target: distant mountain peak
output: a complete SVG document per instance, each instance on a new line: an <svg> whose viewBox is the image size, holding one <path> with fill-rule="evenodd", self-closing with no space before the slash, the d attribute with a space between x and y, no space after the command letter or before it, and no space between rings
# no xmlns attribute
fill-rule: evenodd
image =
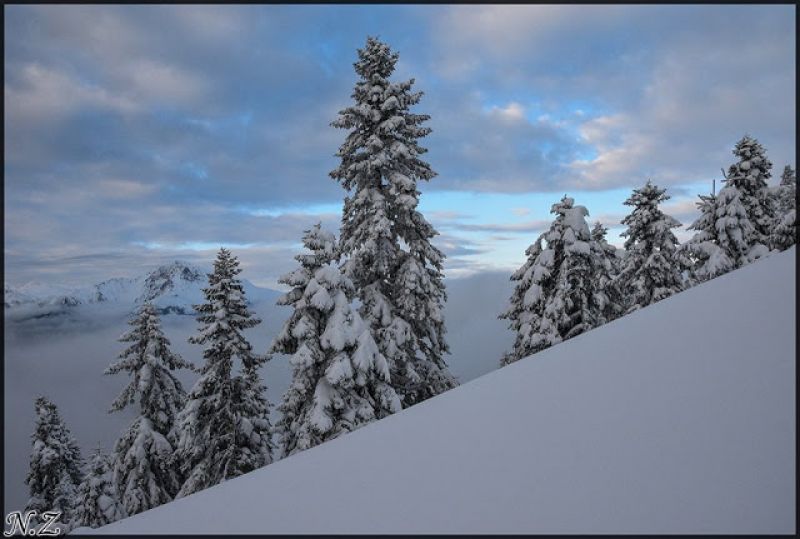
<svg viewBox="0 0 800 539"><path fill-rule="evenodd" d="M204 280L204 276L200 269L183 261L175 260L172 263L160 266L149 274L147 276L144 281L142 293L136 300L137 304L152 301L157 298L172 293L177 293L188 288L197 288L197 284Z"/></svg>
<svg viewBox="0 0 800 539"><path fill-rule="evenodd" d="M136 277L114 277L93 285L81 287L68 287L63 285L30 282L18 287L4 283L4 308L15 310L15 318L20 320L67 314L74 307L101 304L117 304L135 309L145 302L153 303L161 314L194 314L194 305L199 304L204 300L203 289L207 283L207 273L199 267L182 260L175 260ZM246 290L248 303L278 294L255 286L245 279L243 283Z"/></svg>

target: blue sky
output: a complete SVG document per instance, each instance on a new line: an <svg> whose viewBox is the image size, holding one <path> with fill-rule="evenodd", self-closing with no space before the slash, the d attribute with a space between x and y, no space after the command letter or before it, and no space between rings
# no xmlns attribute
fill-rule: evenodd
<svg viewBox="0 0 800 539"><path fill-rule="evenodd" d="M436 242L448 256L445 272L452 277L485 270L509 271L522 263L525 249L550 221L549 206L567 193L590 210L590 219L611 226L610 240L619 244L625 197L648 178L670 189L666 210L688 226L694 215L694 201L731 162L733 145L746 132L760 139L777 171L796 160L795 6L542 6L417 5L279 6L31 6L5 7L5 280L13 285L33 280L75 283L135 274L176 257L207 265L223 243L236 251L250 280L268 287L293 266L302 230L318 221L337 232L343 191L328 175L345 133L328 125L349 101L356 78L352 65L367 35L377 35L401 54L394 79L415 78L415 88L426 93L414 111L431 115L426 158L440 175L422 186L421 209L441 233Z"/></svg>

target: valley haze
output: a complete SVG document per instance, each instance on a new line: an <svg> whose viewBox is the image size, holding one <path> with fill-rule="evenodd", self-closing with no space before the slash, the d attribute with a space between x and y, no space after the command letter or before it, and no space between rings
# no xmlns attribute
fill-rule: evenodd
<svg viewBox="0 0 800 539"><path fill-rule="evenodd" d="M196 365L201 363L202 347L187 343L188 337L195 333L198 325L191 313L191 305L202 301L201 287L207 284L206 275L201 268L182 261L174 261L140 276L103 282L83 287L39 286L7 289L4 330L5 386L4 424L5 428L5 457L4 512L21 509L28 500L27 487L23 482L27 472L34 418L33 399L42 393L57 404L81 448L82 454L87 455L99 444L108 452L133 416L126 411L109 415L107 411L123 384L123 380L102 375L105 369L125 347L116 339L130 327L126 323L142 298L148 297L161 307L163 328L175 351ZM447 281L449 297L445 312L452 353L446 358L453 373L464 382L496 369L501 352L510 345L513 335L496 316L504 307L512 287L506 273L488 273ZM246 271L241 274L251 307L263 322L245 333L256 351L264 353L291 310L274 304L281 292L248 284ZM276 355L261 371L271 404L277 405L290 382L291 373L287 357ZM198 376L179 370L176 375L186 388L190 388ZM197 273L203 276L200 280L182 278ZM98 291L102 293L106 301L96 301ZM278 412L273 408L271 414L274 423Z"/></svg>

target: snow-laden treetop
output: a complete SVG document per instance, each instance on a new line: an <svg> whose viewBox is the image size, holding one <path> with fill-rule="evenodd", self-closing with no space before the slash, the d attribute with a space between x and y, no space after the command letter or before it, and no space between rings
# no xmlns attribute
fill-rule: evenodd
<svg viewBox="0 0 800 539"><path fill-rule="evenodd" d="M766 156L766 152L760 142L746 134L736 145L732 153L737 157L738 161L730 166L727 175L727 181L740 189L751 191L765 187L767 181L771 176L772 163Z"/></svg>

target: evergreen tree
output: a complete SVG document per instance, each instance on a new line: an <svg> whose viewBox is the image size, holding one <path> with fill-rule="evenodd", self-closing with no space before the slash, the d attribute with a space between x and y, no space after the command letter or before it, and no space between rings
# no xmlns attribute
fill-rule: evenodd
<svg viewBox="0 0 800 539"><path fill-rule="evenodd" d="M591 238L603 251L608 259L613 261L612 265L616 267L618 260L616 252L617 248L609 243L606 238L608 228L603 225L598 221L596 221L591 231Z"/></svg>
<svg viewBox="0 0 800 539"><path fill-rule="evenodd" d="M515 347L501 358L501 365L506 365L584 332L605 322L604 310L610 308L603 290L599 288L593 277L593 272L597 266L597 257L602 249L596 244L594 257L591 250L593 242L585 218L589 213L584 206L573 206L574 200L566 196L552 206L551 213L557 215L549 230L538 237L536 241L526 250L527 260L519 270L512 275L511 280L519 281L512 295L510 308L499 317L510 320L510 327L516 334Z"/></svg>
<svg viewBox="0 0 800 539"><path fill-rule="evenodd" d="M716 203L716 219L715 228L717 236L718 244L732 264L732 268L738 268L767 254L767 247L758 241L758 234L754 225L748 216L747 210L741 199L741 192L733 185L728 185L720 191Z"/></svg>
<svg viewBox="0 0 800 539"><path fill-rule="evenodd" d="M790 165L786 165L781 176L781 181L778 187L776 206L780 213L786 213L796 208L797 184L796 174Z"/></svg>
<svg viewBox="0 0 800 539"><path fill-rule="evenodd" d="M173 460L174 447L169 438L177 414L182 407L185 399L183 387L170 371L181 368L193 369L192 365L170 350L170 342L161 330L158 312L152 304L146 302L128 324L133 328L121 336L119 342L131 343L119 356L119 360L106 369L105 374L110 375L125 371L131 378L129 383L112 404L110 412L120 411L133 405L139 414L116 442L114 450L114 482L118 490L118 497L126 515L131 516L172 500L180 485L180 478L176 472Z"/></svg>
<svg viewBox="0 0 800 539"><path fill-rule="evenodd" d="M185 496L267 464L271 461L271 445L269 437L268 403L263 396L263 387L258 379L257 368L267 358L256 355L242 333L244 329L251 328L262 322L249 312L241 282L236 276L241 272L238 261L228 250L221 248L214 263L214 272L208 275L209 286L203 289L206 302L195 306L201 326L199 334L188 339L191 343L207 345L203 353L205 362L199 371L201 376L188 395L186 405L177 418L175 430L177 442L176 453L185 480L176 497ZM242 361L244 375L233 375L233 363L236 356Z"/></svg>
<svg viewBox="0 0 800 539"><path fill-rule="evenodd" d="M355 70L360 77L352 94L355 104L342 110L331 126L350 130L337 155L341 160L340 166L329 174L346 189L342 221L341 250L346 259L344 270L353 283L361 303L360 313L371 329L381 352L389 362L393 386L401 396L404 406L409 406L456 386L458 381L449 373L443 357L448 351L442 309L446 297L442 272L444 255L429 242L438 233L417 209L420 194L416 181L432 179L436 174L420 156L427 151L417 141L431 132L422 125L430 116L410 113L409 109L420 101L422 93L410 91L414 80L393 83L388 80L399 57L385 44L370 36L364 49L359 49Z"/></svg>
<svg viewBox="0 0 800 539"><path fill-rule="evenodd" d="M269 356L260 356L251 354L242 358L242 373L234 377L234 394L233 402L236 410L237 424L233 469L237 475L244 474L273 462L274 445L271 438L273 430L269 418L270 405L266 397L266 387L261 381L258 370L265 362L269 360Z"/></svg>
<svg viewBox="0 0 800 539"><path fill-rule="evenodd" d="M777 189L775 205L777 209L776 221L771 236L771 244L773 248L780 250L784 250L796 244L797 236L796 202L797 196L797 182L794 170L787 165L782 174L781 182Z"/></svg>
<svg viewBox="0 0 800 539"><path fill-rule="evenodd" d="M687 228L696 231L693 237L682 247L689 262L689 284L695 284L716 277L729 271L735 267L734 261L728 256L728 252L721 247L720 235L717 230L717 196L712 195L700 195L697 204L700 214L697 220ZM732 192L720 193L725 201Z"/></svg>
<svg viewBox="0 0 800 539"><path fill-rule="evenodd" d="M622 224L629 226L621 235L626 238L625 245L627 253L618 277L619 287L628 300L627 311L629 312L661 300L683 289L682 271L688 264L683 254L677 250L678 242L671 229L682 225L676 220L665 214L658 208L658 204L670 198L663 189L648 181L644 187L634 190L632 196L623 203L634 208L632 212L622 220Z"/></svg>
<svg viewBox="0 0 800 539"><path fill-rule="evenodd" d="M123 509L118 500L118 493L113 480L112 470L108 459L98 447L92 457L85 477L78 490L78 499L76 515L76 525L96 528L111 523L124 517Z"/></svg>
<svg viewBox="0 0 800 539"><path fill-rule="evenodd" d="M35 428L32 438L32 451L30 459L30 469L25 481L29 487L30 497L24 511L36 510L38 516L47 511L58 511L62 513L60 522L69 528L73 518L73 509L75 489L82 479L81 458L78 446L62 419L55 404L41 396L35 400L36 419ZM40 518L34 517L31 522L36 525L42 522Z"/></svg>
<svg viewBox="0 0 800 539"><path fill-rule="evenodd" d="M606 241L607 228L597 221L591 232L592 273L594 277L594 299L599 308L599 323L605 323L613 320L622 315L624 311L624 301L617 284L616 277L619 271L619 260L617 256L617 249Z"/></svg>
<svg viewBox="0 0 800 539"><path fill-rule="evenodd" d="M293 287L277 301L279 305L290 305L295 309L273 342L270 352L290 355L293 372L292 382L284 397L280 409L282 416L277 428L282 437L283 455L287 456L314 446L400 410L400 401L390 383L389 365L374 341L369 328L350 304L347 296L353 292L352 282L333 264L337 258L335 237L317 225L304 233L303 244L310 252L295 256L300 265L298 269L281 277L280 282Z"/></svg>
<svg viewBox="0 0 800 539"><path fill-rule="evenodd" d="M58 519L59 527L63 533L67 533L72 530L76 526L78 503L78 488L71 478L66 469L62 469L60 479L55 488L55 493L51 510L59 512L60 515Z"/></svg>
<svg viewBox="0 0 800 539"><path fill-rule="evenodd" d="M771 172L772 164L766 156L766 152L757 140L746 135L736 144L733 153L739 160L729 167L726 179L726 186L734 186L740 192L740 199L755 230L754 241L768 247L772 227L775 221L775 209L767 185Z"/></svg>
<svg viewBox="0 0 800 539"><path fill-rule="evenodd" d="M128 323L133 328L119 338L119 342L131 343L119 356L119 360L106 369L105 374L110 375L125 371L132 379L112 404L111 411L120 411L130 405L136 405L143 416L147 417L158 431L165 435L171 430L175 417L184 404L185 392L171 371L182 368L193 370L193 365L171 350L170 342L161 329L158 311L151 303L145 303Z"/></svg>

